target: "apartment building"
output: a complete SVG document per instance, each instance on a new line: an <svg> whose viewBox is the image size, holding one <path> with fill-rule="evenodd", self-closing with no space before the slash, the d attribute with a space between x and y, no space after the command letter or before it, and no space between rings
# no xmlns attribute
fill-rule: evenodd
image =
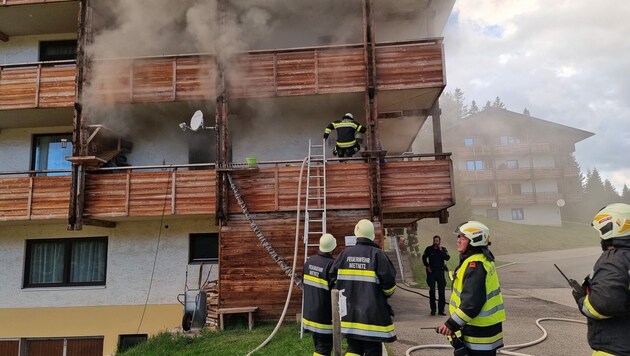
<svg viewBox="0 0 630 356"><path fill-rule="evenodd" d="M562 222L561 207L581 200L581 192L579 188L579 170L572 155L575 150L575 144L593 135L594 133L498 108L490 108L463 119L448 132L447 146L453 150L453 157L459 184L465 185L474 214L510 222L525 224L560 226Z"/></svg>
<svg viewBox="0 0 630 356"><path fill-rule="evenodd" d="M195 0L142 2L131 0L0 0L0 269L0 321L0 345L2 355L112 355L118 346L182 325L183 308L176 296L209 280L219 281L218 308L258 306L255 319L278 320L291 280L278 265L292 266L297 221L302 221L297 231L302 235L306 195L302 165L311 145L320 144L325 125L349 112L368 129L359 154L343 163L332 157L328 146L326 168L306 165L324 184L327 199L311 201L311 210L326 210L326 230L337 236L341 249L359 218L374 220L380 244L385 227L404 227L424 217L447 221L446 209L454 204L451 154L442 152L438 99L446 84L441 33L455 1L266 1L260 2ZM427 119L433 122L434 149L430 152L403 156ZM304 256L315 251L299 238L297 265L301 268ZM288 315L300 313L300 289L294 293ZM256 157L257 165L246 165L247 158Z"/></svg>

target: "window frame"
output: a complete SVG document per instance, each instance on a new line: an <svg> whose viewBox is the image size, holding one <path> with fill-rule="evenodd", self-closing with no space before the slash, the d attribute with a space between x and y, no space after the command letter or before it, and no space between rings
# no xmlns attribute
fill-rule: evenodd
<svg viewBox="0 0 630 356"><path fill-rule="evenodd" d="M44 40L39 42L39 47L38 58L40 62L58 61L71 60L76 60L77 56L77 39L68 39L66 40ZM48 55L44 53L47 47L69 48L69 44L73 49L72 57L70 54L66 54Z"/></svg>
<svg viewBox="0 0 630 356"><path fill-rule="evenodd" d="M108 245L108 236L99 236L97 237L69 238L30 239L26 239L25 252L25 256L23 282L23 289L36 288L65 287L90 286L105 286L107 279ZM87 240L98 241L104 241L105 259L105 263L102 281L78 282L70 282L71 270L72 248L73 243L79 241L83 242ZM32 283L29 281L32 265L32 254L31 252L34 244L41 243L60 243L64 243L64 256L62 276L62 283Z"/></svg>
<svg viewBox="0 0 630 356"><path fill-rule="evenodd" d="M511 210L512 220L524 220L524 212L523 208L512 208ZM515 218L515 213L517 213L516 216Z"/></svg>
<svg viewBox="0 0 630 356"><path fill-rule="evenodd" d="M466 170L469 171L484 171L486 168L486 162L483 160L467 160L466 163ZM469 164L473 164L472 165L474 169L469 169Z"/></svg>
<svg viewBox="0 0 630 356"><path fill-rule="evenodd" d="M472 137L468 137L464 138L464 146L466 147L470 147L475 146L475 139Z"/></svg>
<svg viewBox="0 0 630 356"><path fill-rule="evenodd" d="M31 151L31 157L30 170L44 170L67 169L69 172L54 172L40 173L37 175L46 176L70 175L70 171L72 167L71 161L67 161L68 168L49 168L46 164L46 168L41 168L41 153L38 155L37 149L39 145L38 144L41 138L49 137L53 139L58 137L60 141L49 141L48 144L55 142L62 142L61 140L65 138L68 146L72 151L72 133L66 133L55 133L35 134L32 136ZM50 152L49 148L47 151Z"/></svg>
<svg viewBox="0 0 630 356"><path fill-rule="evenodd" d="M507 169L519 169L519 164L518 160L506 160L506 165Z"/></svg>
<svg viewBox="0 0 630 356"><path fill-rule="evenodd" d="M218 264L219 258L219 236L218 232L207 232L203 233L189 233L189 245L188 264L198 264L205 263L214 264ZM216 257L195 257L195 255L193 239L198 238L204 238L214 239L214 243L216 244Z"/></svg>

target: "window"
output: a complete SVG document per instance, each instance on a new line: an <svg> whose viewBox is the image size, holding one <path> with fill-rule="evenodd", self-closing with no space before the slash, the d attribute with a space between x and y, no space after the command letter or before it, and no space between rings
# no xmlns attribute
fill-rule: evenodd
<svg viewBox="0 0 630 356"><path fill-rule="evenodd" d="M490 218L499 220L498 219L498 209L487 209L487 217Z"/></svg>
<svg viewBox="0 0 630 356"><path fill-rule="evenodd" d="M60 356L65 355L97 356L101 356L103 353L103 337L67 337L65 338L49 338L27 339L21 339L24 344L24 349L28 350L27 355L33 355Z"/></svg>
<svg viewBox="0 0 630 356"><path fill-rule="evenodd" d="M474 139L472 138L465 138L464 141L464 145L468 147L470 146L474 146Z"/></svg>
<svg viewBox="0 0 630 356"><path fill-rule="evenodd" d="M485 167L484 161L480 160L470 160L466 161L466 169L469 171L480 170L484 170L484 165Z"/></svg>
<svg viewBox="0 0 630 356"><path fill-rule="evenodd" d="M500 143L503 144L516 144L520 143L520 139L516 138L518 137L510 136L501 136L500 139Z"/></svg>
<svg viewBox="0 0 630 356"><path fill-rule="evenodd" d="M49 239L26 240L26 255L24 279L24 288L70 286L105 285L107 252L107 237L89 238Z"/></svg>
<svg viewBox="0 0 630 356"><path fill-rule="evenodd" d="M510 169L517 169L519 168L518 161L516 160L507 160L507 168Z"/></svg>
<svg viewBox="0 0 630 356"><path fill-rule="evenodd" d="M70 60L76 59L77 44L77 40L63 40L59 41L40 41L39 61L47 61Z"/></svg>
<svg viewBox="0 0 630 356"><path fill-rule="evenodd" d="M33 141L33 157L31 165L31 169L36 170L56 170L71 169L71 163L64 158L72 155L72 134L47 134L45 135L35 135ZM69 175L71 172L49 172L41 174L50 176L57 175Z"/></svg>
<svg viewBox="0 0 630 356"><path fill-rule="evenodd" d="M214 263L218 262L218 233L190 233L189 256L189 263L193 263L210 262Z"/></svg>
<svg viewBox="0 0 630 356"><path fill-rule="evenodd" d="M143 342L147 341L148 334L129 334L125 335L119 335L119 337L117 353L121 353Z"/></svg>
<svg viewBox="0 0 630 356"><path fill-rule="evenodd" d="M470 185L469 186L469 191L471 196L488 196L494 194L494 190L492 185L488 184L472 184Z"/></svg>
<svg viewBox="0 0 630 356"><path fill-rule="evenodd" d="M524 213L522 208L516 208L511 210L512 214L512 220L524 220Z"/></svg>
<svg viewBox="0 0 630 356"><path fill-rule="evenodd" d="M516 195L521 195L522 193L521 184L519 183L515 184L511 184L510 186L510 190L511 194Z"/></svg>

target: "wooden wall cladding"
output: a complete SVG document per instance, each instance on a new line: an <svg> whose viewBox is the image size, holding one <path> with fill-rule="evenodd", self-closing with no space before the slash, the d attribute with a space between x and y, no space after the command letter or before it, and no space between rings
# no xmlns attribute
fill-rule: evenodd
<svg viewBox="0 0 630 356"><path fill-rule="evenodd" d="M29 177L7 178L1 179L0 190L0 221L17 220L46 219L58 219L67 218L69 203L70 176L64 176L62 177Z"/></svg>
<svg viewBox="0 0 630 356"><path fill-rule="evenodd" d="M75 94L75 79L76 65L70 64L47 66L40 64L26 67L4 67L0 68L0 110L30 108L39 108L70 107L74 104Z"/></svg>
<svg viewBox="0 0 630 356"><path fill-rule="evenodd" d="M417 211L437 211L452 205L454 200L454 193L452 189L452 160L424 160L401 162L387 162L381 167L382 207L384 211L403 209Z"/></svg>
<svg viewBox="0 0 630 356"><path fill-rule="evenodd" d="M230 214L228 224L222 227L220 232L219 293L219 308L257 306L259 309L255 316L256 319L277 320L283 309L289 286L290 280L270 256L258 240L249 223L242 214ZM276 252L283 257L288 266L292 266L295 243L295 231L296 215L292 213L274 213L272 214L252 214L253 219ZM344 236L353 235L354 227L358 220L369 217L369 210L348 210L344 211L328 211L327 229L338 239L338 247L333 254L338 255L345 246ZM301 310L301 291L295 286L287 318L291 318ZM301 222L299 231L298 254L296 273L301 275L304 259L304 244L302 239L303 227ZM376 223L377 243L382 242L382 227ZM311 248L309 255L316 253L316 248ZM311 242L318 243L318 238Z"/></svg>

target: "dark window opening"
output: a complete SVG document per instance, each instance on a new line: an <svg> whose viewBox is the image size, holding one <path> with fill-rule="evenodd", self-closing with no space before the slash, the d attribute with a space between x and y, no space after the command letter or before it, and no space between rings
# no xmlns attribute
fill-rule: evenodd
<svg viewBox="0 0 630 356"><path fill-rule="evenodd" d="M61 40L59 41L41 41L39 51L39 61L45 61L73 60L76 59L77 51L77 40Z"/></svg>
<svg viewBox="0 0 630 356"><path fill-rule="evenodd" d="M218 233L190 233L189 250L189 263L194 263L209 262L214 263L218 262L218 239L219 241Z"/></svg>
<svg viewBox="0 0 630 356"><path fill-rule="evenodd" d="M117 353L121 353L138 345L142 343L147 341L148 335L146 334L127 334L125 335L119 335Z"/></svg>
<svg viewBox="0 0 630 356"><path fill-rule="evenodd" d="M97 237L93 238L47 239L26 240L26 255L24 279L24 288L71 286L105 285L107 258L107 237Z"/></svg>

